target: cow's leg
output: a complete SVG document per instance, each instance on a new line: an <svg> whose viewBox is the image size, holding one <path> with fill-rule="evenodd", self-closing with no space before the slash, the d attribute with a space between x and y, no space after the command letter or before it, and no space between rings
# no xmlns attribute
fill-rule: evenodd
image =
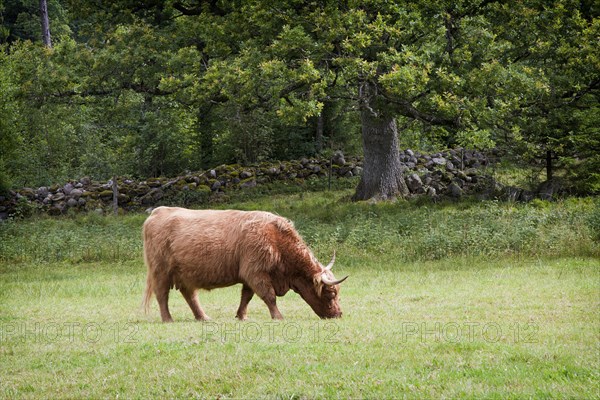
<svg viewBox="0 0 600 400"><path fill-rule="evenodd" d="M158 279L156 279L156 283L154 289L155 294L159 305L160 310L161 318L163 322L174 322L169 311L168 304L169 293L171 285L171 280L167 277L161 277Z"/></svg>
<svg viewBox="0 0 600 400"><path fill-rule="evenodd" d="M255 279L251 286L252 290L264 301L268 308L270 312L272 319L283 319L283 318L277 307L276 302L276 294L274 289L271 283L268 275L260 279Z"/></svg>
<svg viewBox="0 0 600 400"><path fill-rule="evenodd" d="M190 289L185 287L181 287L180 290L182 294L192 311L194 315L197 320L207 320L211 319L205 314L199 303L198 296L198 289Z"/></svg>
<svg viewBox="0 0 600 400"><path fill-rule="evenodd" d="M254 295L254 291L248 286L245 283L242 288L241 295L241 301L236 316L240 320L247 320L247 310L248 304Z"/></svg>

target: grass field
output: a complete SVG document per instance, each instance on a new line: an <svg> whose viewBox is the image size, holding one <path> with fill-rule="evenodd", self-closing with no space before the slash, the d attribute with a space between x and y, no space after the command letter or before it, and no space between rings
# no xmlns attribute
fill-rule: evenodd
<svg viewBox="0 0 600 400"><path fill-rule="evenodd" d="M200 301L212 321L197 323L178 292L170 293L174 324L161 324L155 301L149 316L139 309L146 276L141 256L140 227L146 215L111 217L91 215L65 218L39 218L0 224L0 398L162 397L209 398L526 398L600 398L600 282L599 215L597 199L576 199L555 203L537 202L526 205L493 202L446 204L354 204L343 201L350 192L344 191L278 196L229 205L241 209L269 209L292 219L317 256L324 261L337 249L337 276L351 275L342 287L341 300L344 316L338 320L320 321L298 295L289 293L277 302L286 320L272 323L265 305L256 297L250 304L249 321L239 322L233 318L239 302L239 286L200 293Z"/></svg>

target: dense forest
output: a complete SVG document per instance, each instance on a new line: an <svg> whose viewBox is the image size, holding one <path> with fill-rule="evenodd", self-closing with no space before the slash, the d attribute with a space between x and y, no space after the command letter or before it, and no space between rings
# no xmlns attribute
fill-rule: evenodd
<svg viewBox="0 0 600 400"><path fill-rule="evenodd" d="M355 199L401 195L406 189L398 168L398 147L429 151L460 146L484 150L498 147L506 157L545 168L549 180L558 173L582 193L600 193L600 8L595 0L419 0L415 1L289 0L144 0L0 0L0 189L22 186L38 186L83 176L101 179L115 175L135 177L166 176L232 162L243 164L329 154L338 149L364 158L364 171Z"/></svg>

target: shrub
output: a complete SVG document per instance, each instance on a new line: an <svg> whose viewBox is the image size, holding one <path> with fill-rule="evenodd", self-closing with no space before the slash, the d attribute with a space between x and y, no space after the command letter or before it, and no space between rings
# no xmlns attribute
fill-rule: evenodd
<svg viewBox="0 0 600 400"><path fill-rule="evenodd" d="M586 221L592 237L595 241L600 241L600 205L598 201L597 201L593 211L591 212Z"/></svg>

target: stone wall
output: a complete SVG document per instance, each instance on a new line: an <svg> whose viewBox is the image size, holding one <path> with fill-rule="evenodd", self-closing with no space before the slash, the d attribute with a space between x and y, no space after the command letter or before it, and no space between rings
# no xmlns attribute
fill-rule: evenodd
<svg viewBox="0 0 600 400"><path fill-rule="evenodd" d="M300 184L307 180L327 177L331 172L332 178L341 179L360 175L362 171L362 159L353 157L347 158L340 152L336 152L331 160L325 159L304 158L296 161L266 162L250 166L232 165L222 165L212 169L170 178L152 178L139 181L118 177L118 206L126 210L143 209L162 204L169 204L169 200L184 196L191 203L207 203L221 193L246 189L278 181ZM506 196L506 189L485 174L482 168L488 165L488 158L483 154L472 150L457 149L433 154L422 154L409 150L401 151L400 155L407 185L412 195L426 195L434 198L445 197L459 198L464 195L474 194L485 197ZM53 215L63 214L70 210L77 211L106 211L111 209L113 200L112 181L99 182L84 178L49 187L23 188L12 192L7 196L0 196L0 219L16 216L24 210L38 210ZM520 191L517 197L523 197ZM513 198L517 200L526 198Z"/></svg>

